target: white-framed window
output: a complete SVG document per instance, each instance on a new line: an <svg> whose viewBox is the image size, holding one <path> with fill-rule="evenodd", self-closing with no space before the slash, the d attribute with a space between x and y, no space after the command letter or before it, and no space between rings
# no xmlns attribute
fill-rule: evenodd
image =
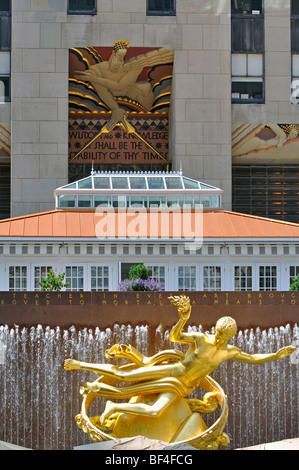
<svg viewBox="0 0 299 470"><path fill-rule="evenodd" d="M259 290L262 291L273 291L277 290L277 285L278 281L277 276L277 266L273 265L259 265Z"/></svg>
<svg viewBox="0 0 299 470"><path fill-rule="evenodd" d="M14 265L10 265L9 268L9 291L26 291L27 289L28 284L27 277L28 268L26 265L20 266Z"/></svg>
<svg viewBox="0 0 299 470"><path fill-rule="evenodd" d="M69 283L67 287L66 288L67 291L83 291L84 289L84 266L82 265L70 265L65 267L65 283Z"/></svg>
<svg viewBox="0 0 299 470"><path fill-rule="evenodd" d="M109 279L109 266L97 265L92 265L90 268L90 287L91 291L109 291L109 284L110 286Z"/></svg>
<svg viewBox="0 0 299 470"><path fill-rule="evenodd" d="M39 283L40 282L42 277L46 279L47 275L52 268L52 266L43 266L39 265L41 266L34 266L33 269L34 269L33 278L34 285L33 287L35 291L37 291L41 289L41 287Z"/></svg>
<svg viewBox="0 0 299 470"><path fill-rule="evenodd" d="M220 291L222 288L222 271L221 266L212 266L205 265L203 268L202 280L203 282L203 290L206 291Z"/></svg>
<svg viewBox="0 0 299 470"><path fill-rule="evenodd" d="M241 102L262 102L264 98L264 70L263 62L264 62L263 54L257 53L232 53L232 101L236 103Z"/></svg>
<svg viewBox="0 0 299 470"><path fill-rule="evenodd" d="M155 280L159 282L161 284L162 290L165 290L166 282L166 269L165 265L150 265L146 264L147 269L148 267L149 276L150 278Z"/></svg>
<svg viewBox="0 0 299 470"><path fill-rule="evenodd" d="M177 276L178 290L181 291L196 291L197 289L197 267L194 265L180 265L177 269Z"/></svg>
<svg viewBox="0 0 299 470"><path fill-rule="evenodd" d="M242 265L238 266L234 266L234 290L237 291L252 291L253 287L253 266L248 265Z"/></svg>

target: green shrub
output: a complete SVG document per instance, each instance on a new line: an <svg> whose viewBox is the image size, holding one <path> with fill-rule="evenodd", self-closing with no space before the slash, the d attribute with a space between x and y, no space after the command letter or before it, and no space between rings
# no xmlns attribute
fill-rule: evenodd
<svg viewBox="0 0 299 470"><path fill-rule="evenodd" d="M148 269L144 264L137 264L139 265L134 265L130 267L128 279L130 279L128 280L140 278L139 279L145 280L149 278L149 274Z"/></svg>

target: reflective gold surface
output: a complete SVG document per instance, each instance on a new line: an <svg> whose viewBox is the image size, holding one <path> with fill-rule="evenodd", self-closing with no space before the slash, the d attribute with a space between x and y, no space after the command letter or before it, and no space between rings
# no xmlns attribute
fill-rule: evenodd
<svg viewBox="0 0 299 470"><path fill-rule="evenodd" d="M219 445L226 446L229 442L228 436L223 432L228 416L227 398L222 388L208 375L223 362L229 359L254 364L264 363L283 358L295 351L293 346L283 348L275 353L265 354L248 354L227 343L237 332L236 322L230 317L221 317L216 324L214 335L191 331L187 333L182 331L191 313L190 299L182 295L169 298L172 304L176 306L180 319L172 329L169 337L170 341L190 345L186 353L172 349L159 352L151 357L146 357L130 345L115 345L105 353L108 359L123 358L128 359L129 363L119 367L109 364L91 364L68 358L65 362L65 370L79 369L91 371L101 375L99 379L80 388L83 399L81 414L76 417L77 425L95 441L142 435L154 439L159 439L170 443L185 442L199 449L217 449ZM90 405L96 397L109 397L104 410L100 416L89 418L87 412ZM211 427L207 428L201 414L213 412L217 409L219 403L221 408L221 414ZM185 398L199 387L207 392L202 400ZM117 403L110 399L129 399L128 403Z"/></svg>

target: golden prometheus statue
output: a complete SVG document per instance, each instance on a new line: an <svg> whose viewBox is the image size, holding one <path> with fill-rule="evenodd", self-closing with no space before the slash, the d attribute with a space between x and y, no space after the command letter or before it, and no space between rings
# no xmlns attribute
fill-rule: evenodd
<svg viewBox="0 0 299 470"><path fill-rule="evenodd" d="M227 343L237 333L237 325L234 319L226 316L217 321L214 335L197 332L183 332L182 330L191 313L190 299L182 295L169 298L172 304L176 305L180 319L172 329L169 336L170 341L190 345L186 353L173 349L161 351L151 357L146 357L130 345L115 345L105 353L107 358L126 358L130 362L119 367L109 364L91 364L72 359L67 359L64 366L66 370L78 369L92 371L102 376L95 381L84 385L80 390L83 397L81 413L76 416L77 425L95 442L142 435L148 438L161 440L168 443L187 443L197 449L218 449L219 445L226 446L231 442L224 430L228 416L228 400L222 388L208 375L223 362L230 359L251 364L259 364L283 358L296 351L294 346L284 347L275 353L267 354L248 354ZM94 417L88 417L87 413L90 405L96 397L106 397L110 399L130 399L125 403L118 403L108 400L102 415ZM221 414L212 426L208 428L201 415L215 411L220 404ZM206 391L202 400L186 398L198 387ZM124 381L120 387L115 386Z"/></svg>

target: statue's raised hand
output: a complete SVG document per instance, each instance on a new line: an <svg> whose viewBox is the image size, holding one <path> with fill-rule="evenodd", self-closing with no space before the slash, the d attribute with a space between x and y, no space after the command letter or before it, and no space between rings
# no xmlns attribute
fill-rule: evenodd
<svg viewBox="0 0 299 470"><path fill-rule="evenodd" d="M191 313L190 298L182 295L180 296L171 296L167 298L169 298L171 303L177 306L178 313L181 319L184 320L188 320L190 316Z"/></svg>
<svg viewBox="0 0 299 470"><path fill-rule="evenodd" d="M284 347L278 350L276 354L277 358L278 359L282 359L291 354L292 354L296 351L296 347L294 346L286 346L288 347Z"/></svg>

